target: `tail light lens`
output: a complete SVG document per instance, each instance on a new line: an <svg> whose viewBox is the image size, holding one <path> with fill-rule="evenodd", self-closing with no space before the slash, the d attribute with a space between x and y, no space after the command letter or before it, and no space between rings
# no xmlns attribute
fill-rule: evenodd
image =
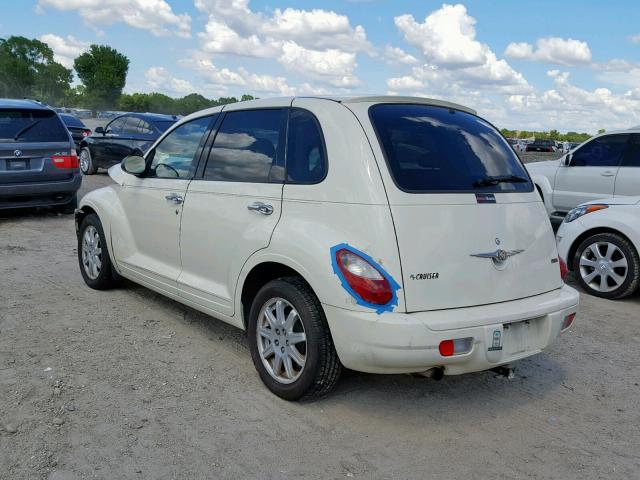
<svg viewBox="0 0 640 480"><path fill-rule="evenodd" d="M469 337L465 338L445 340L439 343L439 351L442 357L447 357L457 355L465 354L471 351L473 343L473 337Z"/></svg>
<svg viewBox="0 0 640 480"><path fill-rule="evenodd" d="M565 280L569 272L567 265L564 260L560 257L558 257L560 269L560 275L562 280Z"/></svg>
<svg viewBox="0 0 640 480"><path fill-rule="evenodd" d="M83 130L82 135L84 137L90 136L92 133L92 131L88 129L84 129L86 130Z"/></svg>
<svg viewBox="0 0 640 480"><path fill-rule="evenodd" d="M79 164L77 155L75 151L72 151L70 155L57 155L51 157L54 166L60 169L75 169L79 168Z"/></svg>
<svg viewBox="0 0 640 480"><path fill-rule="evenodd" d="M564 318L561 328L561 331L564 331L571 327L575 319L576 315L576 313L571 313Z"/></svg>
<svg viewBox="0 0 640 480"><path fill-rule="evenodd" d="M390 302L393 297L393 292L389 281L372 265L368 261L351 251L346 249L336 251L336 259L338 267L349 285L357 295L367 302L378 305L384 305Z"/></svg>

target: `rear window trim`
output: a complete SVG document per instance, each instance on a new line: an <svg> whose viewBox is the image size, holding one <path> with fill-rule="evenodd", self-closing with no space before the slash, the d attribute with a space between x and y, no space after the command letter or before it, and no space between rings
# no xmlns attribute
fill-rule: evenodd
<svg viewBox="0 0 640 480"><path fill-rule="evenodd" d="M513 152L513 149L506 138L497 127L487 120L474 113L456 108L425 104L421 103L412 103L383 102L370 105L367 109L367 114L372 128L376 136L377 143L385 161L387 171L395 186L404 193L421 195L428 194L466 194L470 195L490 193L493 194L499 193L512 194L532 193L535 189L534 183L528 171L519 156L514 152L515 157L525 173L530 185L530 190L506 190L493 187L478 188L476 191L470 190L410 190L406 189L399 184L393 172L385 149L377 127L372 117L372 109L378 106L387 105L428 106L428 107L452 110L474 116L490 125L507 144Z"/></svg>

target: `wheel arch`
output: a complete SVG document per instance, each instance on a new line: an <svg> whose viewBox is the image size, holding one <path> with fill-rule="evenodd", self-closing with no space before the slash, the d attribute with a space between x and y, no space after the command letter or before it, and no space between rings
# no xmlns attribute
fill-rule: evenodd
<svg viewBox="0 0 640 480"><path fill-rule="evenodd" d="M243 327L246 331L248 327L247 322L250 308L253 300L258 292L264 285L273 280L280 278L294 276L301 278L315 294L313 287L303 273L304 269L299 266L287 261L283 259L272 259L264 258L249 265L245 265L236 289L236 310L240 313Z"/></svg>
<svg viewBox="0 0 640 480"><path fill-rule="evenodd" d="M554 210L552 200L553 189L549 180L546 176L538 174L534 175L531 175L532 180L548 212L550 213Z"/></svg>

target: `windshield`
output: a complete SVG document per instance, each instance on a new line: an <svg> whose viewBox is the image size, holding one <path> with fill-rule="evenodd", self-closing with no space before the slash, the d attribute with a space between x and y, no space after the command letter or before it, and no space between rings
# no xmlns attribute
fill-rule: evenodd
<svg viewBox="0 0 640 480"><path fill-rule="evenodd" d="M71 127L84 128L85 126L83 122L77 118L71 115L63 114L61 114L60 117L63 121L66 126Z"/></svg>
<svg viewBox="0 0 640 480"><path fill-rule="evenodd" d="M175 122L174 120L170 120L168 121L154 121L153 124L161 131L159 132L164 132L174 124Z"/></svg>
<svg viewBox="0 0 640 480"><path fill-rule="evenodd" d="M411 193L450 192L482 192L532 191L533 186L525 170L513 150L496 129L487 122L474 115L460 111L436 106L403 104L379 104L371 107L369 113L383 150L392 176L396 184L401 190Z"/></svg>
<svg viewBox="0 0 640 480"><path fill-rule="evenodd" d="M19 110L13 109L11 110L0 110L0 143L25 142L62 142L69 141L67 130L62 124L55 112L48 110L33 110L29 109Z"/></svg>

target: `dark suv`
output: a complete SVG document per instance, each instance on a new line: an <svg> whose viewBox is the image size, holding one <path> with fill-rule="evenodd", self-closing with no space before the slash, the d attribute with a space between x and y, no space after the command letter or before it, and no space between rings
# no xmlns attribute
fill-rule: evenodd
<svg viewBox="0 0 640 480"><path fill-rule="evenodd" d="M82 181L74 142L57 113L50 108L36 101L22 100L0 99L0 209L45 206L57 206L67 213L72 213L77 204L77 193Z"/></svg>
<svg viewBox="0 0 640 480"><path fill-rule="evenodd" d="M98 168L107 168L119 163L127 156L134 154L142 154L172 125L177 121L179 117L167 115L144 113L128 113L115 118L104 127L96 127L93 135L87 137L81 142L80 161L80 168L85 175L95 174Z"/></svg>

